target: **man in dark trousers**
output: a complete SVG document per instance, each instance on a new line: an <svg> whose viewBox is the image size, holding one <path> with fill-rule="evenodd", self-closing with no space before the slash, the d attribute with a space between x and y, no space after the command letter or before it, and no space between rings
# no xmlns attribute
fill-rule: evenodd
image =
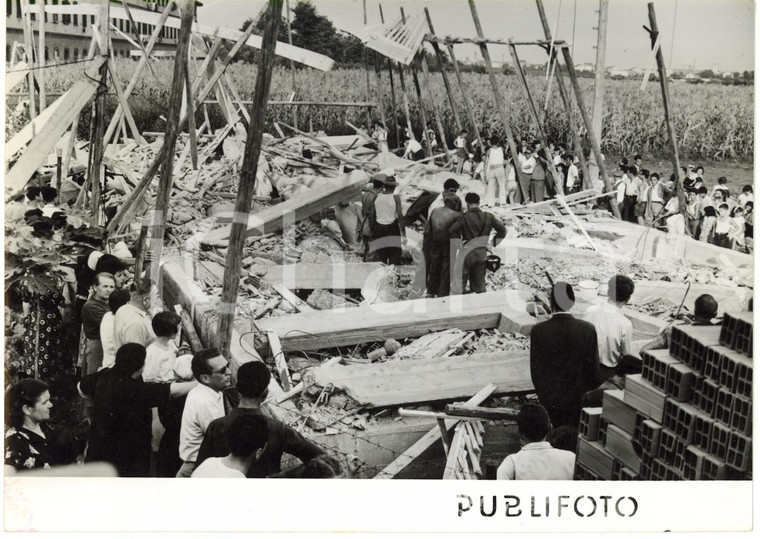
<svg viewBox="0 0 760 539"><path fill-rule="evenodd" d="M592 324L575 318L567 312L573 307L575 300L574 291L568 283L558 282L553 285L550 301L553 314L549 320L536 324L531 331L530 354L531 379L536 390L539 401L547 410L554 426L568 425L577 428L579 424L582 396L588 391L597 387L596 366L598 359L598 351L596 330Z"/></svg>
<svg viewBox="0 0 760 539"><path fill-rule="evenodd" d="M454 239L461 239L462 245L458 255L453 274L451 288L452 294L463 294L469 279L471 293L486 293L486 261L490 247L489 239L492 231L496 232L493 242L493 246L497 246L506 235L506 228L498 219L491 214L480 209L480 197L475 193L467 193L465 200L467 207L467 212L453 223L449 229L449 238Z"/></svg>
<svg viewBox="0 0 760 539"><path fill-rule="evenodd" d="M427 294L432 297L444 297L450 295L450 263L451 243L448 232L449 228L461 215L461 201L456 194L446 193L443 200L445 206L436 208L432 211L424 229L423 248L427 258Z"/></svg>
<svg viewBox="0 0 760 539"><path fill-rule="evenodd" d="M265 418L270 433L265 448L259 459L253 463L246 474L247 478L263 478L280 472L280 463L283 453L292 454L304 462L325 453L322 449L285 424L262 413L261 407L268 394L268 388L271 377L268 367L260 361L252 361L239 366L236 387L240 395L239 405L226 416L216 419L210 423L198 452L196 463L200 465L206 458L227 456L230 452L228 432L234 420L243 415L254 415Z"/></svg>

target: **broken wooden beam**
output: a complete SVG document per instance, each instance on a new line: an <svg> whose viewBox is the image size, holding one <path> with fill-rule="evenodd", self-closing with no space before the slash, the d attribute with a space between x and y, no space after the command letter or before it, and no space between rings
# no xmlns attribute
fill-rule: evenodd
<svg viewBox="0 0 760 539"><path fill-rule="evenodd" d="M445 358L418 359L346 366L335 366L325 369L318 367L312 370L314 384L323 387L332 386L343 391L359 403L370 407L393 406L416 403L457 399L472 394L489 382L498 385L497 393L526 393L534 390L530 374L528 351L521 350Z"/></svg>
<svg viewBox="0 0 760 539"><path fill-rule="evenodd" d="M427 433L376 475L373 479L392 479L441 438L441 431L437 425ZM472 397L466 401L466 405L476 406L484 402L498 387L492 383L490 383L479 391ZM445 420L445 429L451 429L459 422L455 421Z"/></svg>
<svg viewBox="0 0 760 539"><path fill-rule="evenodd" d="M301 263L272 266L262 278L262 282L268 284L283 283L288 289L334 289L339 290L360 289L364 286L367 279L372 273L385 267L382 263L345 263L333 264Z"/></svg>
<svg viewBox="0 0 760 539"><path fill-rule="evenodd" d="M369 181L366 173L355 170L349 175L334 179L326 180L324 186L313 188L300 194L296 197L268 208L248 218L247 236L260 235L278 231L323 210L333 206L342 201L351 199L361 194L362 187ZM227 246L232 226L227 226L210 231L201 240L202 244L212 246Z"/></svg>
<svg viewBox="0 0 760 539"><path fill-rule="evenodd" d="M284 350L313 350L361 343L420 336L432 331L456 328L466 331L498 327L506 305L517 311L525 308L525 302L518 292L509 290L442 298L409 300L343 309L328 310L311 313L303 313L255 321L260 332L272 330L280 335Z"/></svg>
<svg viewBox="0 0 760 539"><path fill-rule="evenodd" d="M518 412L510 408L493 408L469 406L458 404L448 404L445 408L445 413L451 416L490 420L515 420Z"/></svg>

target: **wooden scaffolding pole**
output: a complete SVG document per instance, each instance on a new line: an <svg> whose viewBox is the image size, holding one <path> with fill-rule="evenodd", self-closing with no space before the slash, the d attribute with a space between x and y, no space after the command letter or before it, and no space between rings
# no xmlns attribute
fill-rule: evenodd
<svg viewBox="0 0 760 539"><path fill-rule="evenodd" d="M31 22L31 15L28 0L21 0L24 47L27 65L29 70L27 75L29 98L29 105L30 119L32 120L37 116L36 107L35 84L35 69L36 65L34 52L33 37L33 32Z"/></svg>
<svg viewBox="0 0 760 539"><path fill-rule="evenodd" d="M462 94L468 118L474 131L482 151L485 152L487 149L482 140L480 127L475 118L472 105L471 105L468 94L465 90L464 84L455 54L453 45L449 44L447 48L450 57L454 68L455 74L460 92Z"/></svg>
<svg viewBox="0 0 760 539"><path fill-rule="evenodd" d="M537 130L538 135L543 147L545 157L549 168L555 183L555 190L558 196L565 194L562 182L553 163L553 155L549 149L544 129L534 102L529 89L522 66L519 60L515 45L509 44L509 50L512 57L518 79L525 99L528 105L529 113ZM540 200L535 202L541 202Z"/></svg>
<svg viewBox="0 0 760 539"><path fill-rule="evenodd" d="M425 151L427 157L432 157L433 153L432 142L428 134L428 122L418 77L417 70L414 63L411 64L411 69L415 91L418 99L420 110L420 114L423 125L423 135L422 140L425 141ZM405 12L402 6L400 9L403 23L406 24Z"/></svg>
<svg viewBox="0 0 760 539"><path fill-rule="evenodd" d="M368 102L370 99L371 93L370 70L368 55L368 49L365 45L364 50L364 60L366 79L366 98ZM372 129L372 109L368 106L366 123L368 131ZM363 0L363 14L364 26L366 27L368 23L366 0ZM380 102L379 98L377 102Z"/></svg>
<svg viewBox="0 0 760 539"><path fill-rule="evenodd" d="M177 45L172 83L169 96L169 107L167 115L167 122L163 146L163 161L161 169L154 210L150 222L150 248L153 254L150 272L152 281L158 285L160 275L160 262L166 226L166 218L173 181L173 175L175 152L177 136L180 131L180 116L182 105L182 96L186 86L186 72L188 68L188 50L195 9L195 0L179 0L178 5L180 9L181 22ZM187 115L193 114L193 110L188 110Z"/></svg>
<svg viewBox="0 0 760 539"><path fill-rule="evenodd" d="M487 46L484 42L479 45L489 77L496 102L501 118L513 160L519 190L523 201L528 201L528 194L523 191L524 180L522 171L518 161L518 153L512 130L510 126L505 104L502 97L494 72ZM483 31L480 22L474 0L468 0L478 37L484 39ZM485 153L486 148L482 147Z"/></svg>
<svg viewBox="0 0 760 539"><path fill-rule="evenodd" d="M110 2L102 2L99 7L98 24L99 28L99 54L106 59L100 69L100 83L98 87L95 104L93 140L91 140L91 166L88 172L88 181L91 189L90 212L90 226L99 226L101 209L101 183L103 179L101 175L101 166L105 148L104 132L105 128L105 99L108 88L107 83L109 61L108 57L109 31L109 14Z"/></svg>
<svg viewBox="0 0 760 539"><path fill-rule="evenodd" d="M561 65L556 57L556 47L558 42L554 42L555 49L547 51L550 56L549 62L556 61L557 65L555 72L557 79L557 84L560 95L565 111L568 123L568 127L575 151L579 159L583 176L583 182L584 188L588 189L592 188L590 177L584 151L581 142L573 111L572 103L565 85ZM546 39L552 41L552 35L544 9L541 0L537 0L537 6Z"/></svg>
<svg viewBox="0 0 760 539"><path fill-rule="evenodd" d="M277 31L283 4L282 0L270 0L267 15L267 21L264 33L259 67L255 85L253 115L249 128L244 153L244 159L227 253L221 302L219 308L219 319L217 335L217 345L225 356L229 355L240 276L241 265L251 203L251 195L255 186L258 160L261 151L267 103L275 59L275 48L277 41Z"/></svg>
<svg viewBox="0 0 760 539"><path fill-rule="evenodd" d="M293 45L292 39L291 20L289 0L285 0L286 19L288 39L289 45ZM292 83L294 99L298 97L298 92L295 67L294 61L291 59L289 60L290 66L290 71L292 78ZM298 129L298 107L293 107L292 112L292 121L294 126Z"/></svg>
<svg viewBox="0 0 760 539"><path fill-rule="evenodd" d="M665 65L661 47L658 47L656 53L656 59L658 67L661 91L662 92L665 121L672 153L671 162L672 163L680 212L684 217L685 222L687 222L687 211L686 200L681 176L677 142L675 130L670 117L670 105L667 70ZM651 29L644 27L649 33L651 41L651 46L655 47L659 33L656 18L654 4L648 2L648 12Z"/></svg>
<svg viewBox="0 0 760 539"><path fill-rule="evenodd" d="M438 67L440 70L443 78L444 84L451 108L457 131L457 135L462 129L462 125L453 96L451 87L445 67L445 63L443 54L438 43L434 41L431 41L437 59ZM430 14L428 9L426 6L424 10L431 35L435 33Z"/></svg>
<svg viewBox="0 0 760 539"><path fill-rule="evenodd" d="M376 94L377 104L381 121L387 130L387 124L384 100L384 93L382 87L382 81L380 65L379 53L373 50Z"/></svg>
<svg viewBox="0 0 760 539"><path fill-rule="evenodd" d="M584 124L588 134L590 144L599 168L601 177L604 184L605 192L611 192L612 188L600 148L597 140L593 133L591 122L583 98L582 91L580 87L572 58L567 44L562 44L562 50L563 54L572 86ZM619 209L615 201L610 200L610 205L614 216L619 219L621 218Z"/></svg>
<svg viewBox="0 0 760 539"><path fill-rule="evenodd" d="M431 77L430 76L426 60L423 55L421 58L421 63L424 82L428 90L428 95L432 105L433 113L443 148L446 152L448 161L449 148L447 142L446 144L445 132L436 101L432 91Z"/></svg>
<svg viewBox="0 0 760 539"><path fill-rule="evenodd" d="M594 95L592 118L594 136L602 143L602 128L605 76L606 47L608 4L609 0L600 0L599 9L598 35L597 44Z"/></svg>
<svg viewBox="0 0 760 539"><path fill-rule="evenodd" d="M392 114L395 133L395 147L398 148L401 144L400 129L399 129L396 100L392 66L391 59L387 57L387 63L389 76L391 99ZM379 5L381 23L384 24L384 17L382 7L382 5ZM386 129L390 127L386 125Z"/></svg>
<svg viewBox="0 0 760 539"><path fill-rule="evenodd" d="M46 97L46 72L45 68L46 64L45 52L46 46L45 17L45 1L37 1L38 13L38 37L39 43L37 51L37 62L39 69L38 74L40 106L40 113L47 108Z"/></svg>

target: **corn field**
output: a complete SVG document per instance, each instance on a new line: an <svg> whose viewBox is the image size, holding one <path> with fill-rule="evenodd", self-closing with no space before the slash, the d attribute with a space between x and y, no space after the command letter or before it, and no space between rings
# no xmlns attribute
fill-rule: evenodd
<svg viewBox="0 0 760 539"><path fill-rule="evenodd" d="M706 84L698 85L677 82L670 85L672 115L680 153L685 158L717 160L728 158L752 161L754 146L753 87ZM601 151L610 155L628 155L642 153L659 156L669 153L659 82L650 81L643 92L638 81L607 80ZM371 92L368 96L365 71L357 69L323 72L298 68L295 75L296 101L375 101L375 75L371 74ZM163 131L165 127L160 115L166 116L166 104L173 71L173 62L153 63L153 73L146 68L129 101L140 131ZM555 80L551 83L551 94L547 100L547 80L543 77L528 77L528 83L549 140L570 143L569 128ZM354 132L345 122L366 126L368 112L366 108L301 106L298 118L300 128L310 125L330 135L349 134ZM465 88L473 106L475 120L485 134L504 134L487 75L473 73L462 73ZM498 74L497 79L507 106L512 129L517 137L535 138L535 132L516 77ZM440 112L449 145L456 136L456 126L440 73L431 73L429 86L419 73L428 121L435 130L433 105ZM256 66L234 62L226 70L242 100L251 100L254 89ZM74 65L48 69L46 89L50 93L63 92L81 77L82 66ZM270 101L287 100L294 89L291 71L278 67L273 74ZM404 77L412 124L419 139L422 128L420 110L411 75L408 71ZM267 129L273 133L273 122L279 120L290 124L292 119L291 106L270 106L267 113ZM393 126L387 66L382 73L384 104L393 143ZM455 76L450 72L458 115L466 128L471 127ZM396 96L396 118L400 126L406 125L398 73L394 71L394 84ZM136 64L130 60L117 60L117 71L124 84L129 80ZM586 106L590 111L593 103L593 79L580 79ZM208 105L208 112L213 128L220 128L225 122L218 105ZM79 134L87 138L89 130L89 114L83 114ZM580 114L574 105L575 123L585 137ZM109 111L116 108L116 96L109 96Z"/></svg>

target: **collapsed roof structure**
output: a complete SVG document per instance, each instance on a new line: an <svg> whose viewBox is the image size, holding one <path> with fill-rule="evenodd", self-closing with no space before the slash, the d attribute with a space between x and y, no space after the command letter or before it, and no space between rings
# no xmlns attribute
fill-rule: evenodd
<svg viewBox="0 0 760 539"><path fill-rule="evenodd" d="M514 419L516 401L533 392L528 363L528 338L550 276L576 285L582 281L604 282L618 272L635 275L636 293L627 312L640 344L653 337L700 293L712 293L724 312L746 311L753 290L753 257L619 221L592 206L597 199L611 195L609 180L585 110L567 44L552 38L539 0L546 38L527 43L485 39L471 1L478 38L436 37L428 13L351 31L369 47L396 63L400 77L411 71L418 100L424 104L417 71L430 78L424 58L419 58L424 43L431 43L440 62L440 45L445 45L456 67L453 45L470 41L480 46L512 152L516 153L507 111L491 68L487 44L508 45L538 134L546 140L517 56L517 45L541 46L554 62L560 50L605 188L604 194L587 185L581 193L493 212L509 226L509 236L496 250L505 265L489 276L489 294L426 299L418 279L422 256L420 226L408 222L407 265L395 268L363 261L345 240L337 217L341 204L357 201L371 174L392 167L406 210L422 192L441 193L444 180L455 176L466 192L483 192L483 184L434 164L434 157L449 157L444 134L440 135L446 152L417 163L381 152L365 130L352 126L355 135L330 137L276 122L277 138L262 131L269 90L256 93L250 113L224 71L243 44L263 49L259 77L267 78L267 64L274 54L326 71L334 62L321 55L253 34L254 23L244 32L169 19L170 1L162 13L137 12L115 5L44 6L47 13L95 15L93 43L83 78L6 142L6 200L18 193L35 173L50 167L57 147L64 154L56 180L59 186L75 171L88 171L78 204L91 204L93 224L105 224L100 188L115 195L118 212L106 225L111 238L138 237L138 269L150 238L158 258L151 263L167 306L182 305L184 330L193 342L224 347L234 367L248 361L267 361L275 372L267 405L271 413L341 456L359 454L362 477L436 477L469 479L484 475L487 463L518 447ZM163 24L188 32L176 58L187 74L165 134L139 133L128 104ZM110 69L108 20L116 18L155 25L151 36L128 84L123 88ZM120 103L108 127L100 115L100 140L76 141L78 117L106 79L115 89ZM228 123L214 132L207 117L198 128L195 124L213 91ZM602 286L581 297L574 308L577 313L605 298ZM556 77L569 119L570 99L559 68ZM382 108L382 95L355 106ZM266 15L270 31L280 14L271 6ZM188 58L204 58L191 78ZM454 94L445 69L441 69L452 106ZM235 42L225 55L220 54L222 41ZM403 91L407 124L411 127L407 94ZM572 129L580 156L584 156L576 128ZM478 135L481 129L470 112L469 120ZM441 133L437 105L432 107ZM152 185L160 169L159 186ZM270 198L271 186L280 197Z"/></svg>

